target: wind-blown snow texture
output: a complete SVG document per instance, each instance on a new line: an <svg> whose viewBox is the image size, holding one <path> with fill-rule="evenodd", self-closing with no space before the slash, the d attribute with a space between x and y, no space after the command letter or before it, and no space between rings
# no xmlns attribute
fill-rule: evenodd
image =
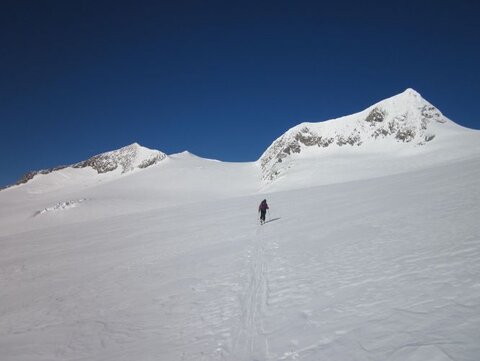
<svg viewBox="0 0 480 361"><path fill-rule="evenodd" d="M261 180L265 170L260 163L227 163L199 158L187 152L167 157L154 166L125 174L112 172L99 174L92 168L63 168L0 192L0 347L2 360L163 360L168 361L183 360L364 360L373 361L477 360L480 353L480 186L480 136L447 120L434 132L435 138L423 146L394 148L395 140L385 137L387 143L333 148L305 147L281 163L290 165L271 180ZM271 209L268 222L263 226L258 225L256 210L262 198L267 198Z"/></svg>

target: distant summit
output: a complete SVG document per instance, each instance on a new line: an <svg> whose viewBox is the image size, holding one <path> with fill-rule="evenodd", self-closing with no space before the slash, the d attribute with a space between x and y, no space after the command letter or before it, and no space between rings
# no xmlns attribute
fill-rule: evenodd
<svg viewBox="0 0 480 361"><path fill-rule="evenodd" d="M331 151L344 147L360 147L366 149L373 145L379 150L389 150L396 149L400 146L424 146L435 139L442 131L452 127L461 128L448 119L434 106L427 101L415 90L409 88L397 95L379 102L360 112L355 114L317 123L302 123L290 129L275 141L263 154L259 160L262 168L262 179L267 180L273 180L289 168L284 163L306 152L310 154L316 150L319 155L327 150Z"/></svg>
<svg viewBox="0 0 480 361"><path fill-rule="evenodd" d="M157 150L153 150L142 146L137 143L132 144L119 149L99 154L88 159L75 164L64 166L60 166L48 169L28 172L18 181L14 185L24 184L39 174L48 174L68 167L77 168L83 168L90 167L95 170L98 174L111 172L116 170L125 173L138 169L142 169L158 163L166 158L166 154Z"/></svg>
<svg viewBox="0 0 480 361"><path fill-rule="evenodd" d="M141 146L137 143L132 144L122 148L95 156L85 161L73 165L74 168L78 168L91 167L99 173L106 173L120 168L122 173L125 173L133 170L137 168L146 168L157 163L166 158L166 154L156 150L154 150Z"/></svg>

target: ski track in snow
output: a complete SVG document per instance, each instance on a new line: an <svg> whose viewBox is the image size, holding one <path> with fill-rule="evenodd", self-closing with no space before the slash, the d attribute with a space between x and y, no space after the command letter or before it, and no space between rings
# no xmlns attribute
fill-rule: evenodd
<svg viewBox="0 0 480 361"><path fill-rule="evenodd" d="M233 341L233 355L232 359L239 360L264 360L268 355L268 336L264 328L263 319L267 305L268 295L268 261L267 249L270 243L264 236L264 226L259 226L256 232L252 248L248 255L250 265L247 280L248 285L244 294L239 296L242 311L241 316L240 324Z"/></svg>

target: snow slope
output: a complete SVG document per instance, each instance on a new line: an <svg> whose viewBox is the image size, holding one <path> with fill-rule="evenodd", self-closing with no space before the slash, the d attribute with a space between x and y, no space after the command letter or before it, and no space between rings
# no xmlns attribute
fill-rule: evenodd
<svg viewBox="0 0 480 361"><path fill-rule="evenodd" d="M269 168L280 171L273 178L265 177L265 162L229 163L200 158L187 152L166 156L149 167L121 173L125 166L103 174L90 165L82 168L68 167L37 175L26 183L0 191L0 357L1 361L82 360L124 361L139 360L218 360L241 361L306 360L410 361L477 360L480 353L480 133L464 129L449 121L430 121L426 128L436 136L423 144L396 140L395 133L375 138L369 132L383 125L367 125L362 145L309 146L299 141L300 151L287 154ZM271 207L268 221L263 227L257 223L257 205L265 196ZM413 104L425 101L407 92ZM394 106L384 106L386 117L393 112ZM321 123L309 125L310 129L322 129Z"/></svg>
<svg viewBox="0 0 480 361"><path fill-rule="evenodd" d="M188 152L169 156L154 166L135 172L124 174L113 172L98 175L92 168L75 169L70 167L45 175L39 175L25 184L5 189L0 192L0 235L20 230L30 230L70 223L83 222L123 214L130 214L151 209L155 209L208 200L214 200L256 193L260 186L258 166L254 163L229 163L200 158ZM65 208L60 212L41 213L43 210L53 208L65 203L77 204L80 199L85 200L74 209Z"/></svg>
<svg viewBox="0 0 480 361"><path fill-rule="evenodd" d="M90 202L85 200L81 206L45 216L68 217L68 222L56 221L34 231L13 230L0 236L0 285L3 291L0 306L0 346L3 360L274 360L477 360L480 353L480 249L479 200L480 159L476 158L434 168L378 178L268 194L271 221L262 227L256 223L256 206L262 195L199 201L90 220L80 210ZM128 197L124 205L136 204ZM106 197L103 202L117 202Z"/></svg>

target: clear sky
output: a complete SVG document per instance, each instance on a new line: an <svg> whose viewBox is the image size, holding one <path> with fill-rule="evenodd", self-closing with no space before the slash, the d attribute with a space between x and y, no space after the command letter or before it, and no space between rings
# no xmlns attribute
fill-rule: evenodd
<svg viewBox="0 0 480 361"><path fill-rule="evenodd" d="M480 1L330 1L256 1L252 2L210 1L61 1L13 0L0 3L0 153L1 157L0 186L12 183L27 171L78 162L91 156L136 142L169 154L187 150L199 156L227 161L254 161L282 132L303 121L321 121L357 112L380 100L401 92L409 87L414 88L452 120L467 127L479 129L480 67Z"/></svg>

